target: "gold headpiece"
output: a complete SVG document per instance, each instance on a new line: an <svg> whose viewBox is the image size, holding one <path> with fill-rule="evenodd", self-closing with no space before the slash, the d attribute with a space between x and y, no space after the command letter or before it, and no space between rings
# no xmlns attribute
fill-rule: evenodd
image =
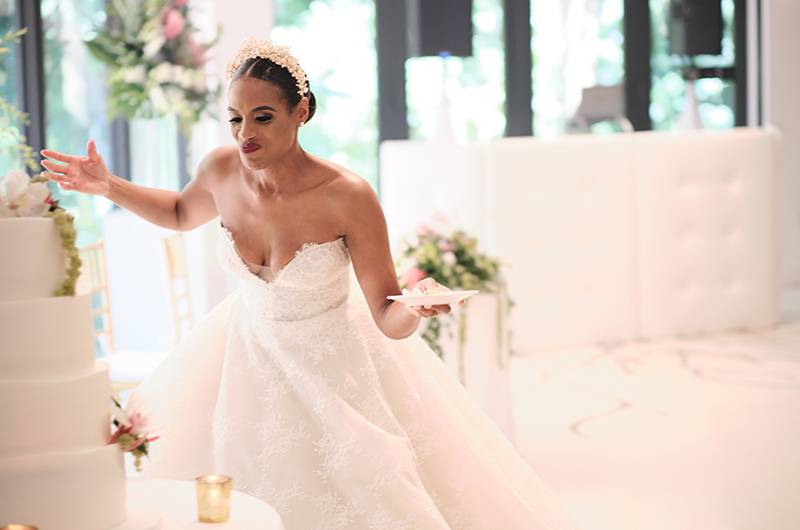
<svg viewBox="0 0 800 530"><path fill-rule="evenodd" d="M239 50L228 62L226 68L227 78L230 80L238 68L247 60L253 58L260 58L267 59L287 69L295 80L298 90L298 94L302 97L308 93L307 81L307 77L304 71L300 66L297 60L290 52L288 47L277 45L269 41L252 38L247 38L242 44Z"/></svg>

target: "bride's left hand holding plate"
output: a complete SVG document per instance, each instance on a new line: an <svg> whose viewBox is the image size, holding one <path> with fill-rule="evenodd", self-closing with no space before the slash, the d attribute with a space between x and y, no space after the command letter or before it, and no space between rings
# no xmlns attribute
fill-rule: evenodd
<svg viewBox="0 0 800 530"><path fill-rule="evenodd" d="M454 304L462 305L467 297L477 293L477 291L454 291L440 284L433 279L428 277L421 280L414 285L412 292L388 297L389 299L403 303L423 317L430 317L451 312Z"/></svg>

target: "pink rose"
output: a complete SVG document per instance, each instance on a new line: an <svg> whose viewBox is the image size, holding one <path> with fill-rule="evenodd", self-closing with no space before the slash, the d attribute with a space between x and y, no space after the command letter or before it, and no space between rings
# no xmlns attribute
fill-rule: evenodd
<svg viewBox="0 0 800 530"><path fill-rule="evenodd" d="M401 283L409 289L413 288L414 285L426 276L425 272L417 267L412 267L403 275L401 279Z"/></svg>
<svg viewBox="0 0 800 530"><path fill-rule="evenodd" d="M188 4L188 0L173 0L173 4L178 7L183 7L187 5Z"/></svg>
<svg viewBox="0 0 800 530"><path fill-rule="evenodd" d="M164 16L164 25L163 30L165 39L170 40L178 36L183 31L185 24L184 18L181 13L174 9L168 9Z"/></svg>

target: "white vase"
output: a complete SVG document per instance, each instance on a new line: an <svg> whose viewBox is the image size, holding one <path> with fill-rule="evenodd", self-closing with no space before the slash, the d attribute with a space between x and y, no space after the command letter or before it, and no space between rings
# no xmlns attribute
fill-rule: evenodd
<svg viewBox="0 0 800 530"><path fill-rule="evenodd" d="M130 121L131 169L131 181L143 186L174 190L179 190L179 165L178 130L177 119L175 115L168 115L163 117L150 119L135 118Z"/></svg>

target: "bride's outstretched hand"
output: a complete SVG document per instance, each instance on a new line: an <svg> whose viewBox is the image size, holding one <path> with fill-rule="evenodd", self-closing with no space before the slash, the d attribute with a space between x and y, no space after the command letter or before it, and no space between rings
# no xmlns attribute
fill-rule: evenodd
<svg viewBox="0 0 800 530"><path fill-rule="evenodd" d="M47 158L40 163L48 170L41 173L57 183L61 189L78 191L84 193L96 195L105 195L109 192L111 175L101 156L97 151L95 141L91 139L87 144L87 156L80 156L70 155L47 149L41 151L42 155Z"/></svg>

